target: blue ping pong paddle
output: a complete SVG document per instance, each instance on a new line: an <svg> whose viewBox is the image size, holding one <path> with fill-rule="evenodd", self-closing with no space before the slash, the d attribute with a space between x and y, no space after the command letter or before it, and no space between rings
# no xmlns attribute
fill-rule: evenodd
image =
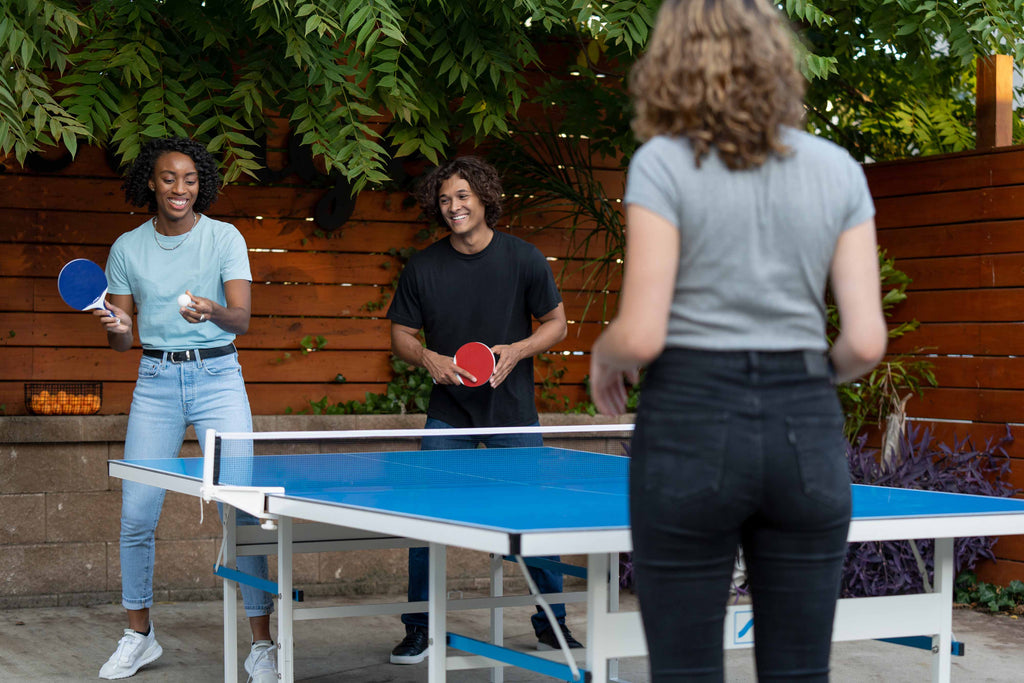
<svg viewBox="0 0 1024 683"><path fill-rule="evenodd" d="M110 310L106 305L104 300L108 289L108 285L103 268L88 259L80 258L68 262L61 270L58 279L58 287L61 298L71 307L77 310L84 311L95 309L103 309ZM110 311L111 316L115 315Z"/></svg>

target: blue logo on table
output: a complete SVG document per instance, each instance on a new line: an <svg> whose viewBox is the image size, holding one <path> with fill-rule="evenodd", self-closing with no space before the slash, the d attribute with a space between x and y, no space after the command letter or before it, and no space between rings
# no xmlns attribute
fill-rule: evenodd
<svg viewBox="0 0 1024 683"><path fill-rule="evenodd" d="M732 613L733 625L733 644L737 645L748 644L753 644L754 640L754 625L752 608L743 610L737 610Z"/></svg>

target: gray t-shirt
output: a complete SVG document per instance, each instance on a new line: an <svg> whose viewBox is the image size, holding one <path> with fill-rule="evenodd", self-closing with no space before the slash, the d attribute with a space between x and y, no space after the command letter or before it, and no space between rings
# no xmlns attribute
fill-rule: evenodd
<svg viewBox="0 0 1024 683"><path fill-rule="evenodd" d="M793 129L786 129L782 140L792 151L786 157L772 156L759 168L731 172L712 150L697 169L690 144L685 138L655 137L641 147L630 162L625 202L645 207L670 221L680 232L679 266L668 329L667 346L708 350L761 350L765 351L826 350L824 289L839 233L871 218L875 211L862 169L845 150L830 142Z"/></svg>

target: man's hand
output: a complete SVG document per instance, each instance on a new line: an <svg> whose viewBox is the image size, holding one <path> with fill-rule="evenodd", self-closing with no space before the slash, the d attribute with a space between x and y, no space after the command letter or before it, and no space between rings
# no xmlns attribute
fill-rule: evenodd
<svg viewBox="0 0 1024 683"><path fill-rule="evenodd" d="M435 383L449 385L460 384L459 377L461 375L471 378L470 372L456 366L453 357L443 355L424 348L422 354L422 359L423 365L431 375Z"/></svg>
<svg viewBox="0 0 1024 683"><path fill-rule="evenodd" d="M490 348L497 358L496 362L495 369L489 381L492 388L495 388L501 384L520 361L526 356L524 348L521 344L516 343L505 345L496 345Z"/></svg>

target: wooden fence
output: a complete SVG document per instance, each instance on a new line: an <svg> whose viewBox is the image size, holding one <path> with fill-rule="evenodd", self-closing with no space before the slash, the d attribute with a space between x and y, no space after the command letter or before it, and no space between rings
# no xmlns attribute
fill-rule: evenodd
<svg viewBox="0 0 1024 683"><path fill-rule="evenodd" d="M865 167L876 205L879 242L913 280L906 301L894 311L894 320L920 320L921 328L890 345L890 352L922 356L933 363L939 386L908 402L908 414L933 429L938 440L952 445L954 438L970 437L976 447L1006 434L1007 426L1015 440L1007 449L1013 460L1012 483L1024 490L1024 327L1020 322L1024 317L1024 146L879 164ZM983 568L984 579L1003 584L1012 579L1024 579L1024 537L1014 536L1000 540L995 551L1002 561Z"/></svg>
<svg viewBox="0 0 1024 683"><path fill-rule="evenodd" d="M929 356L941 385L909 403L909 415L931 423L941 441L970 436L977 446L1010 430L1018 440L1009 450L1014 459L1013 485L1024 490L1024 430L1024 330L1018 321L1024 308L1024 147L869 165L866 169L876 203L880 243L913 280L908 301L895 310L895 320L918 319L922 328L892 345L891 352ZM270 185L228 186L209 214L237 225L247 241L254 278L252 324L238 344L254 414L269 415L301 410L325 396L332 404L383 391L391 376L386 300L401 265L395 249L423 246L442 233L426 233L424 221L404 190L362 192L347 223L330 234L322 233L313 219L330 188L289 175ZM7 415L24 414L24 382L84 380L103 381L103 414L126 413L136 373L137 353L117 353L107 348L105 337L91 316L68 310L57 295L56 276L65 261L83 256L104 264L113 239L146 219L125 204L118 179L99 148L83 148L75 162L59 170L33 171L6 161L0 174L0 309L0 401ZM537 245L549 258L560 283L571 323L568 338L536 366L538 394L558 396L543 409L584 400L589 348L602 327L594 307L583 317L594 293L586 288L581 270L588 255L573 253L568 229L541 229L503 227ZM1024 538L1001 540L997 554L1007 560L985 571L994 580L1024 577ZM611 198L621 198L625 175L611 168L599 171ZM286 132L271 140L270 163L278 169L288 161ZM304 354L300 340L324 337L324 347ZM615 286L602 302L614 310Z"/></svg>
<svg viewBox="0 0 1024 683"><path fill-rule="evenodd" d="M366 392L382 392L391 378L387 300L402 263L395 250L410 246L421 248L443 233L430 231L404 191L365 191L357 197L351 218L339 229L326 234L314 220L318 203L331 200L329 187L315 187L292 176L274 185L230 185L208 212L214 217L234 224L246 238L253 275L253 315L249 332L237 341L254 414L277 414L308 409L309 403L326 396L331 403L364 398ZM9 160L0 178L0 282L3 341L0 345L0 400L7 414L24 414L23 384L29 381L103 381L103 414L126 413L136 375L137 353L116 353L107 348L105 336L92 317L69 309L58 296L55 279L64 262L82 256L104 265L113 239L148 218L125 204L120 181L98 148L83 148L74 163L56 172L35 172L14 166ZM508 228L503 228L534 243L548 256L562 289L571 328L567 339L537 364L538 394L545 380L561 375L557 394L574 403L585 399L586 352L601 328L593 309L586 322L579 322L594 294L583 284L586 255L570 253L571 237L566 229ZM609 174L608 183L622 197L622 173ZM302 339L312 340L316 351L303 351Z"/></svg>

